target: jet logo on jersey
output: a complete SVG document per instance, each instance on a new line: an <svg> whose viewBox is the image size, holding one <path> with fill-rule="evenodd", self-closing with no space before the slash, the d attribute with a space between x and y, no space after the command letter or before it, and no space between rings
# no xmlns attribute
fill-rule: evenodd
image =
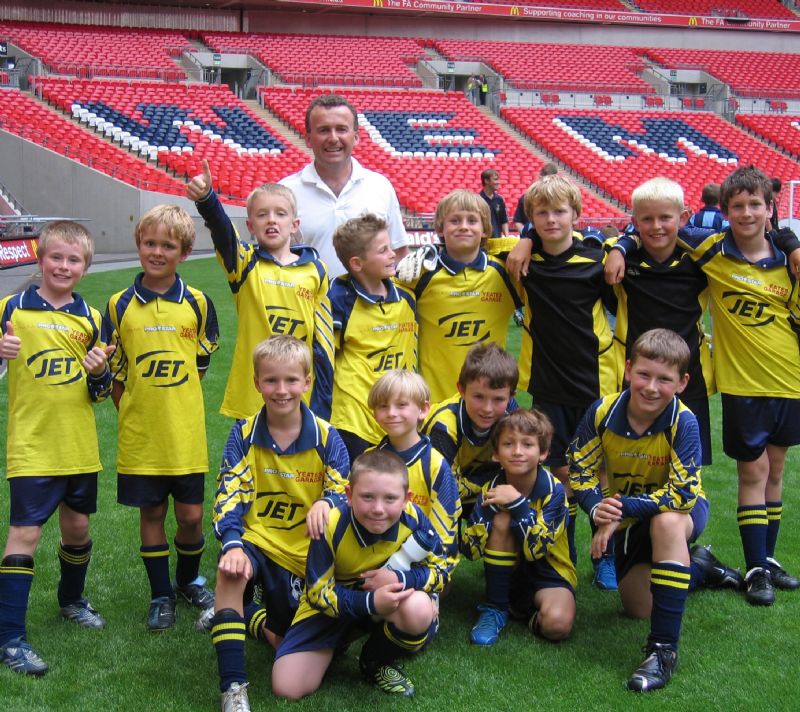
<svg viewBox="0 0 800 712"><path fill-rule="evenodd" d="M168 350L156 350L137 356L135 363L141 373L141 378L148 379L154 387L163 388L176 387L182 385L188 381L188 373L185 359L175 358L176 352Z"/></svg>
<svg viewBox="0 0 800 712"><path fill-rule="evenodd" d="M277 491L258 492L254 506L255 515L261 519L274 520L286 525L278 528L289 529L305 524L305 515L303 511L304 507L303 503L294 501L285 492ZM274 522L269 523L274 526Z"/></svg>
<svg viewBox="0 0 800 712"><path fill-rule="evenodd" d="M475 316L470 312L461 312L443 316L439 320L439 324L445 331L444 337L448 339L463 340L467 340L457 344L461 346L467 346L487 340L491 335L490 331L483 331L488 320L479 318L472 318Z"/></svg>
<svg viewBox="0 0 800 712"><path fill-rule="evenodd" d="M306 330L301 328L305 324L304 320L295 316L295 311L289 308L278 305L266 305L267 317L270 327L272 335L286 335L295 337L304 340L307 334Z"/></svg>
<svg viewBox="0 0 800 712"><path fill-rule="evenodd" d="M81 379L83 375L83 371L78 359L67 351L56 348L39 351L27 359L26 364L33 370L35 379L51 379L50 385L57 386L70 384Z"/></svg>
<svg viewBox="0 0 800 712"><path fill-rule="evenodd" d="M769 303L760 300L750 292L725 291L722 296L725 307L729 313L737 316L743 327L763 327L773 322L775 318L774 314L768 316Z"/></svg>

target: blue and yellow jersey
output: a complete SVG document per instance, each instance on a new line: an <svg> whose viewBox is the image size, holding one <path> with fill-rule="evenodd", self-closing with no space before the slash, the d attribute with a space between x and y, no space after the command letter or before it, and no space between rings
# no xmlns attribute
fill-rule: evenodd
<svg viewBox="0 0 800 712"><path fill-rule="evenodd" d="M333 317L336 351L332 393L328 392L327 405L331 412L330 421L336 427L352 433L371 443L378 443L384 434L367 405L369 390L378 378L387 370L402 369L417 371L417 327L414 295L389 281L385 282L388 292L385 298L368 294L359 283L347 276L334 279L329 294Z"/></svg>
<svg viewBox="0 0 800 712"><path fill-rule="evenodd" d="M440 452L449 465L456 480L461 503L470 503L474 501L484 484L497 474L499 466L492 458L493 453L490 438L490 432L481 433L477 432L467 413L466 406L459 394L432 406L430 414L420 430L430 436L432 446ZM506 413L514 411L518 407L516 401L512 397L506 409Z"/></svg>
<svg viewBox="0 0 800 712"><path fill-rule="evenodd" d="M613 291L605 282L603 270L604 254L602 250L586 243L575 233L572 247L555 257L537 249L532 253L527 275L522 280L526 315L519 360L520 368L520 387L532 394L534 402L541 401L585 408L600 396L613 392L618 386L618 365L605 307L615 310Z"/></svg>
<svg viewBox="0 0 800 712"><path fill-rule="evenodd" d="M431 522L441 541L446 555L449 571L457 565L459 556L457 539L458 523L462 510L456 481L448 464L440 452L432 447L430 438L423 434L419 443L404 451L399 451L394 448L386 436L377 447L394 453L404 461L408 470L411 501L421 509Z"/></svg>
<svg viewBox="0 0 800 712"><path fill-rule="evenodd" d="M598 400L591 406L582 420L567 453L570 471L570 483L581 507L589 514L603 498L598 479L599 472L605 467L611 495L619 494L623 507L621 529L628 527L636 520L642 520L667 511L689 513L698 497L704 497L701 481L701 447L697 422L694 414L675 397L647 430L640 435L630 425L626 414L631 391L626 390Z"/></svg>
<svg viewBox="0 0 800 712"><path fill-rule="evenodd" d="M710 344L704 330L703 315L708 305L708 283L704 273L683 247L677 246L673 254L664 262L655 261L643 248L626 252L626 268L624 280L614 287L618 303L614 335L618 346L620 382L624 376L624 363L630 356L632 345L641 334L652 328L667 328L679 334L690 347L689 382L681 397L690 400L707 397L715 392L715 387Z"/></svg>
<svg viewBox="0 0 800 712"><path fill-rule="evenodd" d="M237 421L232 428L225 446L212 515L215 531L223 546L223 552L245 540L255 545L274 561L297 576L304 577L309 541L306 535L306 514L315 501L325 497L332 507L343 500L350 465L347 452L337 432L330 424L316 416L302 403L302 423L299 437L283 451L270 435L265 407L249 418Z"/></svg>
<svg viewBox="0 0 800 712"><path fill-rule="evenodd" d="M566 529L569 517L566 496L563 485L544 467L539 466L533 487L527 496L522 495L506 507L511 517L511 530L523 561L534 562L555 572L569 583L573 588L577 586L577 577L575 567L570 558ZM484 485L470 516L468 524L461 536L461 549L469 559L476 560L484 555L494 515L501 509L493 505L484 504L483 497L488 490L507 482L502 472Z"/></svg>
<svg viewBox="0 0 800 712"><path fill-rule="evenodd" d="M104 321L104 332L116 349L110 361L113 378L125 385L119 406L117 469L120 474L151 475L179 475L207 472L208 464L204 402L199 375L209 367L211 354L217 349L218 329L217 318L212 302L204 293L185 284L180 276L166 293L158 294L143 287L140 273L131 287L112 296L108 303Z"/></svg>
<svg viewBox="0 0 800 712"><path fill-rule="evenodd" d="M486 341L493 341L505 347L508 324L511 315L521 302L503 261L482 251L472 263L464 264L452 259L445 251L440 254L435 269L422 274L418 280L410 285L416 295L419 326L419 371L429 384L434 402L449 398L456 390L457 377L469 349L476 344Z"/></svg>
<svg viewBox="0 0 800 712"><path fill-rule="evenodd" d="M110 372L96 378L87 374L82 365L88 351L95 346L103 347L100 314L75 293L71 303L56 309L38 295L36 286L32 285L25 291L0 300L0 332L5 334L9 321L21 343L18 356L7 361L8 406L6 451L8 477L95 473L101 470L95 420L91 402L106 398L111 388Z"/></svg>
<svg viewBox="0 0 800 712"><path fill-rule="evenodd" d="M362 572L379 568L400 548L407 538L417 532L416 540L428 552L425 559L412 565L409 571L395 571L405 590L411 588L429 593L441 592L448 580L447 568L441 543L428 519L416 505L408 501L398 521L383 534L371 534L356 520L351 508L346 504L341 504L332 510L324 535L310 544L305 575L305 588L293 623L297 623L320 612L332 618L356 619L375 614L374 593L360 590L357 585Z"/></svg>
<svg viewBox="0 0 800 712"><path fill-rule="evenodd" d="M257 344L270 336L282 334L296 337L307 344L313 355L312 387L303 399L322 417L327 419L329 412L317 398L317 387L329 393L333 375L334 345L327 270L313 247L295 246L291 248L298 260L286 265L280 264L260 245L241 241L213 190L197 207L211 233L218 260L225 271L238 315L238 325L233 358L220 413L237 418L247 418L264 404L254 387L252 355Z"/></svg>
<svg viewBox="0 0 800 712"><path fill-rule="evenodd" d="M753 264L740 253L730 229L704 239L692 254L708 279L712 313L715 372L718 391L733 395L789 398L800 399L800 370L796 366L800 352L800 317L797 280L791 275L786 256L774 244L771 237L767 236L773 256Z"/></svg>

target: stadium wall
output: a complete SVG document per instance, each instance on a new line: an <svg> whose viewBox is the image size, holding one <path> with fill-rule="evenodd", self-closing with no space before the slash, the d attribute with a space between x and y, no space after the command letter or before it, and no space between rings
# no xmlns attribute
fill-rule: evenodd
<svg viewBox="0 0 800 712"><path fill-rule="evenodd" d="M193 30L269 32L324 34L457 38L502 41L513 41L688 48L800 52L796 34L789 33L685 28L559 23L519 19L511 20L493 19L489 17L467 18L428 15L419 17L381 12L337 12L325 7L326 12L316 13L313 6L302 12L265 10L231 11L208 8L181 8L70 1L55 4L39 0L23 3L0 3L0 19L29 21Z"/></svg>
<svg viewBox="0 0 800 712"><path fill-rule="evenodd" d="M197 230L196 249L213 249L210 236L192 202L177 196L141 190L0 129L0 161L4 183L31 214L79 219L92 217L87 226L94 237L97 252L117 253L133 251L133 228L139 217L160 202L178 204L192 214ZM225 206L241 235L247 235L244 208Z"/></svg>

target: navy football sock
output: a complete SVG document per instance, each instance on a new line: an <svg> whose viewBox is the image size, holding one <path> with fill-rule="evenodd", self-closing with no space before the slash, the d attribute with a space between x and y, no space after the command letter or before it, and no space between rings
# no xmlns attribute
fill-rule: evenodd
<svg viewBox="0 0 800 712"><path fill-rule="evenodd" d="M25 621L30 591L34 573L34 562L32 556L22 555L7 555L0 564L0 645L4 645L10 641L19 638L26 639L26 632Z"/></svg>
<svg viewBox="0 0 800 712"><path fill-rule="evenodd" d="M242 683L248 682L244 664L245 636L245 625L244 618L236 611L228 607L215 613L211 623L211 631L212 641L216 651L220 681L220 691L225 692L233 682Z"/></svg>
<svg viewBox="0 0 800 712"><path fill-rule="evenodd" d="M738 506L737 513L737 519L745 557L746 567L748 571L756 567L767 568L767 547L768 521L766 505Z"/></svg>
<svg viewBox="0 0 800 712"><path fill-rule="evenodd" d="M178 586L185 586L198 578L199 572L200 562L205 546L204 538L201 537L200 541L193 544L184 544L174 540L175 549L177 553L176 576L176 582Z"/></svg>
<svg viewBox="0 0 800 712"><path fill-rule="evenodd" d="M484 553L484 568L486 599L487 605L502 611L508 611L511 579L517 559L517 553L497 551L486 549Z"/></svg>
<svg viewBox="0 0 800 712"><path fill-rule="evenodd" d="M140 546L140 553L145 566L151 589L151 599L162 597L175 597L175 593L169 578L169 548L167 544L151 546Z"/></svg>
<svg viewBox="0 0 800 712"><path fill-rule="evenodd" d="M766 556L769 558L774 558L781 520L782 512L782 501L774 501L770 502L766 502L767 516L768 523L767 526L766 549Z"/></svg>
<svg viewBox="0 0 800 712"><path fill-rule="evenodd" d="M664 643L674 646L677 650L680 633L682 618L688 594L690 575L689 567L672 562L654 562L651 570L650 587L652 596L651 629L649 637L649 643Z"/></svg>
<svg viewBox="0 0 800 712"><path fill-rule="evenodd" d="M92 549L92 540L81 546L65 545L59 541L58 553L61 575L58 587L58 600L60 608L77 602L82 598Z"/></svg>
<svg viewBox="0 0 800 712"><path fill-rule="evenodd" d="M360 656L361 666L368 669L390 664L398 659L419 651L424 645L428 637L428 631L418 635L408 633L399 629L393 624L387 621L375 628L363 647Z"/></svg>
<svg viewBox="0 0 800 712"><path fill-rule="evenodd" d="M262 603L251 602L244 607L244 617L247 633L254 639L264 642L269 642L267 638L264 634L263 624L267 618L267 612Z"/></svg>

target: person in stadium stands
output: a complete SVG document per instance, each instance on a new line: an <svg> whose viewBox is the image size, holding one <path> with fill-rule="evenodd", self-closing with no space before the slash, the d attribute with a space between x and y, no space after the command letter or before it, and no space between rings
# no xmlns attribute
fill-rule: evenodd
<svg viewBox="0 0 800 712"><path fill-rule="evenodd" d="M292 190L298 203L302 242L315 248L328 268L330 280L347 272L336 254L331 241L336 227L347 220L367 212L373 213L387 222L392 248L398 261L408 253L407 238L394 188L385 176L365 168L351 155L359 140L357 112L350 102L337 94L325 94L314 99L308 107L305 120L306 144L313 152L315 160L299 171L279 181Z"/></svg>
<svg viewBox="0 0 800 712"><path fill-rule="evenodd" d="M704 204L702 209L698 211L689 218L689 224L695 227L700 228L712 229L715 233L725 229L728 225L728 221L725 220L719 207L720 193L720 186L716 183L710 183L704 186L701 197Z"/></svg>
<svg viewBox="0 0 800 712"><path fill-rule="evenodd" d="M506 206L503 197L497 191L500 181L498 172L493 169L486 169L481 174L482 189L479 194L484 201L488 204L490 211L492 231L491 237L496 237L507 236L509 233L509 225Z"/></svg>

